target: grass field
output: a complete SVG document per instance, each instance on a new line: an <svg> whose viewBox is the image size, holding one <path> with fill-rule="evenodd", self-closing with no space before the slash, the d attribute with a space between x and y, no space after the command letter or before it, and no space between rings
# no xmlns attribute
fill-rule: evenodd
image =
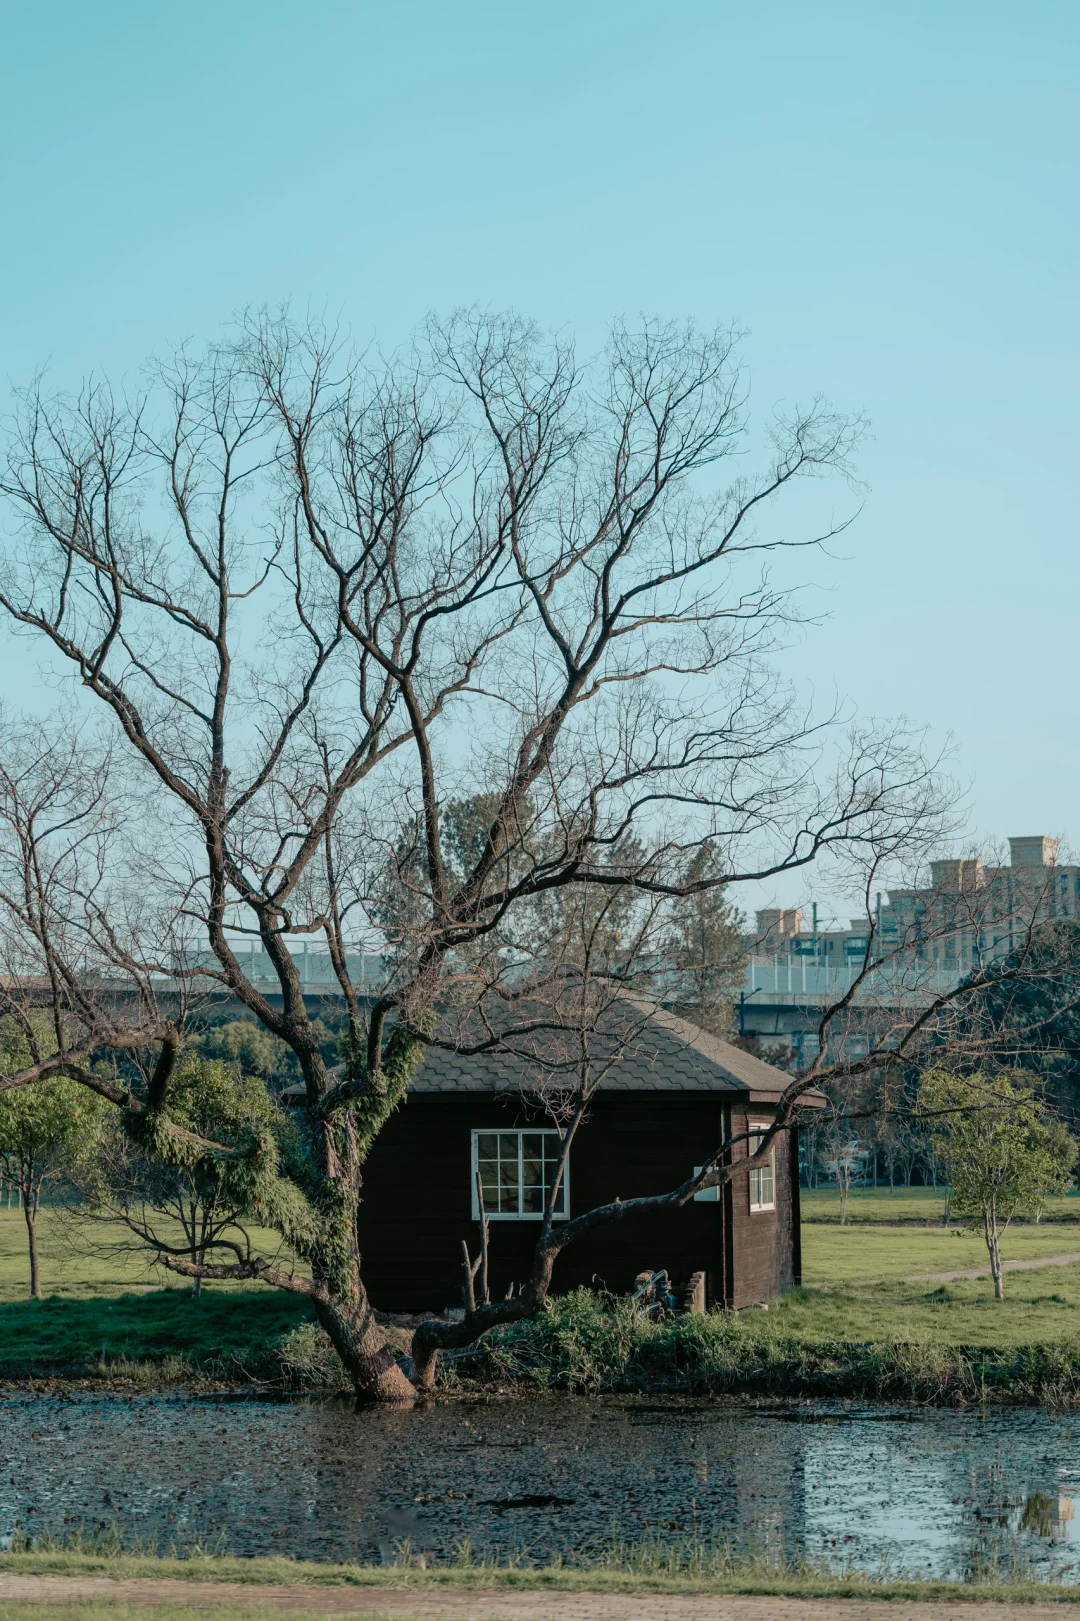
<svg viewBox="0 0 1080 1621"><path fill-rule="evenodd" d="M876 1227L866 1225L843 1227L805 1224L802 1233L804 1284L815 1286L881 1279L895 1279L921 1274L988 1266L986 1246L980 1234L960 1229ZM1034 1259L1080 1251L1080 1228L1041 1226L1010 1227L1002 1242L1002 1255L1007 1260Z"/></svg>
<svg viewBox="0 0 1080 1621"><path fill-rule="evenodd" d="M852 1195L859 1203L861 1219L842 1228L829 1218L835 1215L836 1192L803 1193L804 1213L813 1212L803 1227L803 1282L813 1286L904 1277L919 1273L986 1266L986 1250L980 1235L957 1226L892 1226L894 1209L930 1210L929 1189L899 1190L894 1198L887 1189ZM119 1225L83 1221L64 1210L43 1209L38 1219L43 1292L70 1300L88 1300L174 1289L189 1293L191 1284L151 1262ZM0 1302L25 1300L29 1291L25 1226L20 1211L0 1208ZM1075 1229L1066 1223L1013 1225L1002 1244L1005 1259L1028 1259L1080 1250L1080 1219ZM217 1283L206 1285L207 1292L220 1293L245 1286ZM276 1239L269 1233L262 1235L264 1253L275 1253ZM1080 1199L1072 1197L1057 1202L1080 1215Z"/></svg>
<svg viewBox="0 0 1080 1621"><path fill-rule="evenodd" d="M0 1372L13 1376L59 1369L97 1371L100 1365L133 1363L172 1364L177 1374L187 1367L211 1367L227 1376L230 1368L236 1377L265 1371L267 1348L311 1315L302 1298L255 1284L208 1283L199 1302L192 1299L190 1282L149 1263L146 1255L130 1248L130 1237L119 1226L78 1221L66 1210L43 1209L38 1220L44 1300L29 1300L25 1225L20 1211L0 1209ZM272 1254L277 1240L265 1233L265 1250Z"/></svg>
<svg viewBox="0 0 1080 1621"><path fill-rule="evenodd" d="M942 1285L892 1283L868 1287L855 1284L827 1289L804 1288L784 1296L769 1309L780 1330L809 1338L866 1342L905 1339L929 1343L1013 1347L1035 1342L1074 1340L1080 1330L1080 1262L1067 1266L1009 1275L1005 1281L1006 1300L995 1302L987 1280L964 1280Z"/></svg>
<svg viewBox="0 0 1080 1621"><path fill-rule="evenodd" d="M847 1223L891 1223L942 1224L945 1207L945 1190L921 1187L889 1189L885 1187L876 1189L855 1189L849 1196ZM804 1224L839 1223L839 1197L834 1187L816 1190L802 1190L800 1197ZM1042 1221L1063 1224L1080 1223L1080 1193L1073 1191L1069 1195L1049 1200Z"/></svg>
<svg viewBox="0 0 1080 1621"><path fill-rule="evenodd" d="M65 1209L44 1208L38 1216L38 1241L43 1294L75 1299L95 1299L103 1296L174 1289L190 1293L191 1282L150 1263L147 1253L135 1246L130 1234L119 1224L91 1221ZM0 1303L26 1299L29 1291L29 1268L25 1222L19 1209L0 1209ZM253 1232L256 1247L269 1256L280 1248L274 1234ZM211 1286L216 1292L244 1286L217 1282Z"/></svg>

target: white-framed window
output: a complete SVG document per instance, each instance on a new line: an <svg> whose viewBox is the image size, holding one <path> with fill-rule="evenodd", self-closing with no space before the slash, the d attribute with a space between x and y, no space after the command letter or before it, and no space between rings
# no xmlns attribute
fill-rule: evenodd
<svg viewBox="0 0 1080 1621"><path fill-rule="evenodd" d="M484 1211L489 1220L540 1220L553 1182L560 1152L560 1136L557 1130L472 1130L472 1213L474 1221L480 1219L479 1191L482 1186ZM560 1184L553 1213L555 1219L567 1219L569 1215L569 1168L567 1164Z"/></svg>
<svg viewBox="0 0 1080 1621"><path fill-rule="evenodd" d="M771 1211L775 1209L775 1152L771 1152L766 1162L750 1170L748 1174L749 1194L749 1207L751 1212ZM748 1157L752 1157L758 1150L761 1138L769 1123L749 1121L748 1126L749 1134L748 1147Z"/></svg>

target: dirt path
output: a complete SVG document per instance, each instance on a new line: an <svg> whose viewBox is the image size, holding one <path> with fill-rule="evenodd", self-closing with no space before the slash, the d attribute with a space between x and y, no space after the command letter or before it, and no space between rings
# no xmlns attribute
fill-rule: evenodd
<svg viewBox="0 0 1080 1621"><path fill-rule="evenodd" d="M1009 1603L956 1601L924 1603L890 1600L832 1599L571 1592L469 1592L458 1589L379 1588L189 1582L167 1579L45 1576L0 1574L0 1618L6 1602L129 1604L197 1607L268 1608L330 1616L414 1617L424 1621L602 1621L1065 1621L1066 1617L1080 1615L1080 1607L1066 1602Z"/></svg>
<svg viewBox="0 0 1080 1621"><path fill-rule="evenodd" d="M1080 1262L1080 1251L1053 1256L1030 1259L1008 1260L1002 1263L1002 1272L1028 1271ZM903 1282L943 1282L990 1277L989 1266L911 1275L899 1280ZM883 1279L874 1281L897 1281Z"/></svg>

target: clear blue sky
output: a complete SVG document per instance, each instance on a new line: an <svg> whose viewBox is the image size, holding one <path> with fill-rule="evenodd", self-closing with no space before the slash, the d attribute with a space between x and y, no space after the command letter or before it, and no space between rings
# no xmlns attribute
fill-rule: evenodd
<svg viewBox="0 0 1080 1621"><path fill-rule="evenodd" d="M884 0L724 3L557 0L542 7L487 3L184 0L170 6L125 0L6 2L0 63L3 187L1 374L20 381L45 360L62 382L92 367L122 373L174 338L211 332L238 306L286 298L343 316L358 336L397 341L427 310L481 300L574 328L590 347L612 314L646 312L745 322L757 405L818 391L872 416L875 436L861 457L870 497L838 560L820 568L829 623L789 657L792 673L851 695L864 712L903 713L956 736L960 771L973 780L972 828L986 834L1061 832L1080 844L1080 756L1075 707L1077 638L1078 112L1080 9L1073 0Z"/></svg>

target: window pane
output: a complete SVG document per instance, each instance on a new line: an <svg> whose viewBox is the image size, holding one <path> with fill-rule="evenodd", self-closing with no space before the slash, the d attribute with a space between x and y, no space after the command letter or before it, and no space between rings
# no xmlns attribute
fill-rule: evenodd
<svg viewBox="0 0 1080 1621"><path fill-rule="evenodd" d="M500 1213L509 1214L520 1214L520 1177L519 1154L519 1133L499 1133L500 1168Z"/></svg>
<svg viewBox="0 0 1080 1621"><path fill-rule="evenodd" d="M481 1185L484 1206L487 1210L497 1208L497 1197L498 1183L496 1170L493 1166L481 1165L480 1170Z"/></svg>
<svg viewBox="0 0 1080 1621"><path fill-rule="evenodd" d="M499 1208L498 1179L498 1135L491 1133L476 1134L477 1165L480 1176L484 1210L493 1211Z"/></svg>
<svg viewBox="0 0 1080 1621"><path fill-rule="evenodd" d="M546 1197L554 1181L560 1152L560 1142L557 1134L549 1134L543 1138L545 1161L545 1170L544 1181ZM553 1209L553 1214L562 1215L566 1213L565 1190L565 1179L560 1185Z"/></svg>
<svg viewBox="0 0 1080 1621"><path fill-rule="evenodd" d="M531 1215L543 1214L547 1184L544 1174L544 1149L546 1139L542 1133L522 1133L522 1212Z"/></svg>

